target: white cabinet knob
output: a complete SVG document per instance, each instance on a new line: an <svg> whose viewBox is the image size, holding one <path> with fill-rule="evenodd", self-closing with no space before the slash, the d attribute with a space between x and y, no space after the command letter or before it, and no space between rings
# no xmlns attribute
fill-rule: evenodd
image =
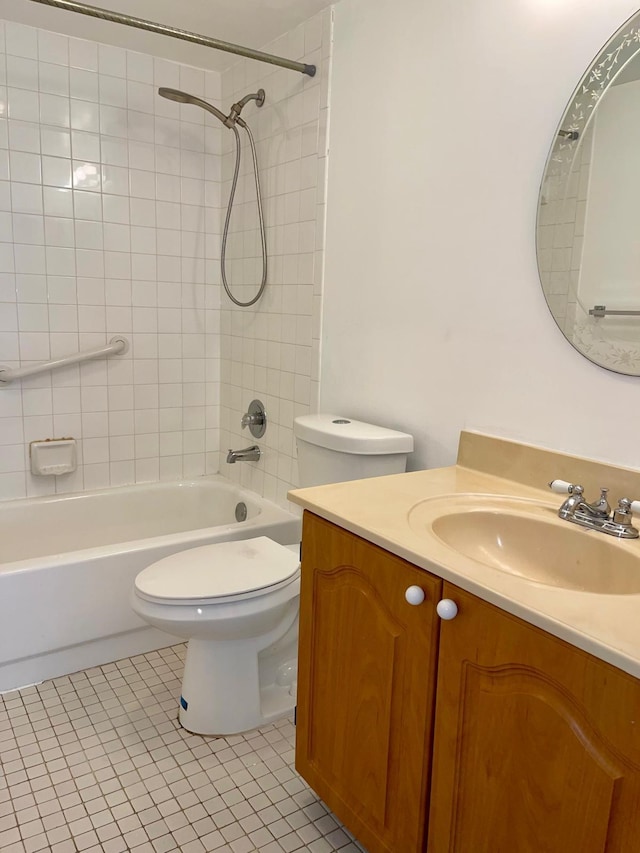
<svg viewBox="0 0 640 853"><path fill-rule="evenodd" d="M414 585L407 588L405 592L405 597L407 602L412 605L419 605L423 603L425 599L425 594L422 588L418 586Z"/></svg>
<svg viewBox="0 0 640 853"><path fill-rule="evenodd" d="M436 608L438 616L444 620L452 620L457 616L458 612L457 604L452 600L448 599L444 599L439 601Z"/></svg>

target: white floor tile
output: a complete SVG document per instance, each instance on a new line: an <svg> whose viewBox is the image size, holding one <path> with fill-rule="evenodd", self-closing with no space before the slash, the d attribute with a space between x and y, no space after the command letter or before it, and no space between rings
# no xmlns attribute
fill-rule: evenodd
<svg viewBox="0 0 640 853"><path fill-rule="evenodd" d="M289 718L246 734L220 738L196 736L179 727L176 710L186 646L180 645L70 675L0 696L0 846L2 853L79 853L128 853L206 853L212 851L235 853L293 853L299 851L356 853L362 849L294 770L294 726Z"/></svg>

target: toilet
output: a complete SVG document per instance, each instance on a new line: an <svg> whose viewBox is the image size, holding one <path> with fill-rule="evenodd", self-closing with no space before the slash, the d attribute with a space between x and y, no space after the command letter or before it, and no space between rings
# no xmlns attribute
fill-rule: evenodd
<svg viewBox="0 0 640 853"><path fill-rule="evenodd" d="M188 640L178 720L186 730L203 735L228 735L250 730L290 713L295 705L300 578L299 543L283 546L264 536L249 539L206 545L173 554L147 567L137 576L132 593L132 609L151 626ZM413 445L412 435L333 415L320 414L298 417L294 423L301 486L310 486L403 472Z"/></svg>

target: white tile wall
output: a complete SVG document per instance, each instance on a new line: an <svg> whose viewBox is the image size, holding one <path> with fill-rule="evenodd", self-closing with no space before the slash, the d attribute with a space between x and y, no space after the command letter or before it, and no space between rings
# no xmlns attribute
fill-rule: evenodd
<svg viewBox="0 0 640 853"><path fill-rule="evenodd" d="M123 50L7 22L0 25L0 364L23 365L104 344L112 335L125 334L132 343L129 354L41 375L0 390L0 499L202 474L218 468L219 426L219 294L216 262L219 252L220 157L221 131L203 111L179 106L156 96L157 85L178 87L220 100L220 75ZM28 444L31 440L72 435L79 440L79 471L59 478L33 478L28 471Z"/></svg>
<svg viewBox="0 0 640 853"><path fill-rule="evenodd" d="M265 47L265 51L318 65L318 74L313 78L243 59L222 75L222 99L225 107L248 92L265 88L266 102L259 110L252 102L243 112L256 137L267 228L269 272L267 291L255 308L236 309L223 292L221 300L221 473L287 507L286 491L297 484L297 462L292 428L294 416L317 410L326 186L328 107L332 29L332 12L328 9ZM235 295L243 301L254 296L262 273L251 158L245 153L229 239L227 275ZM269 423L266 435L258 442L264 454L258 463L224 464L225 448L238 448L254 443L249 433L240 429L240 417L255 396L266 405ZM225 213L235 156L232 133L223 134L222 219Z"/></svg>

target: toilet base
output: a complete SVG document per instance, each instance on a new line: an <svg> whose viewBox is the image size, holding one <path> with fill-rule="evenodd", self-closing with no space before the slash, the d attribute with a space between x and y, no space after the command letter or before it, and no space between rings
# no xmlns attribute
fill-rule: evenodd
<svg viewBox="0 0 640 853"><path fill-rule="evenodd" d="M294 622L284 637L266 649L260 649L256 638L230 643L191 639L188 644L179 708L179 723L187 730L195 734L221 736L249 731L291 713L295 707L297 626L297 613Z"/></svg>

